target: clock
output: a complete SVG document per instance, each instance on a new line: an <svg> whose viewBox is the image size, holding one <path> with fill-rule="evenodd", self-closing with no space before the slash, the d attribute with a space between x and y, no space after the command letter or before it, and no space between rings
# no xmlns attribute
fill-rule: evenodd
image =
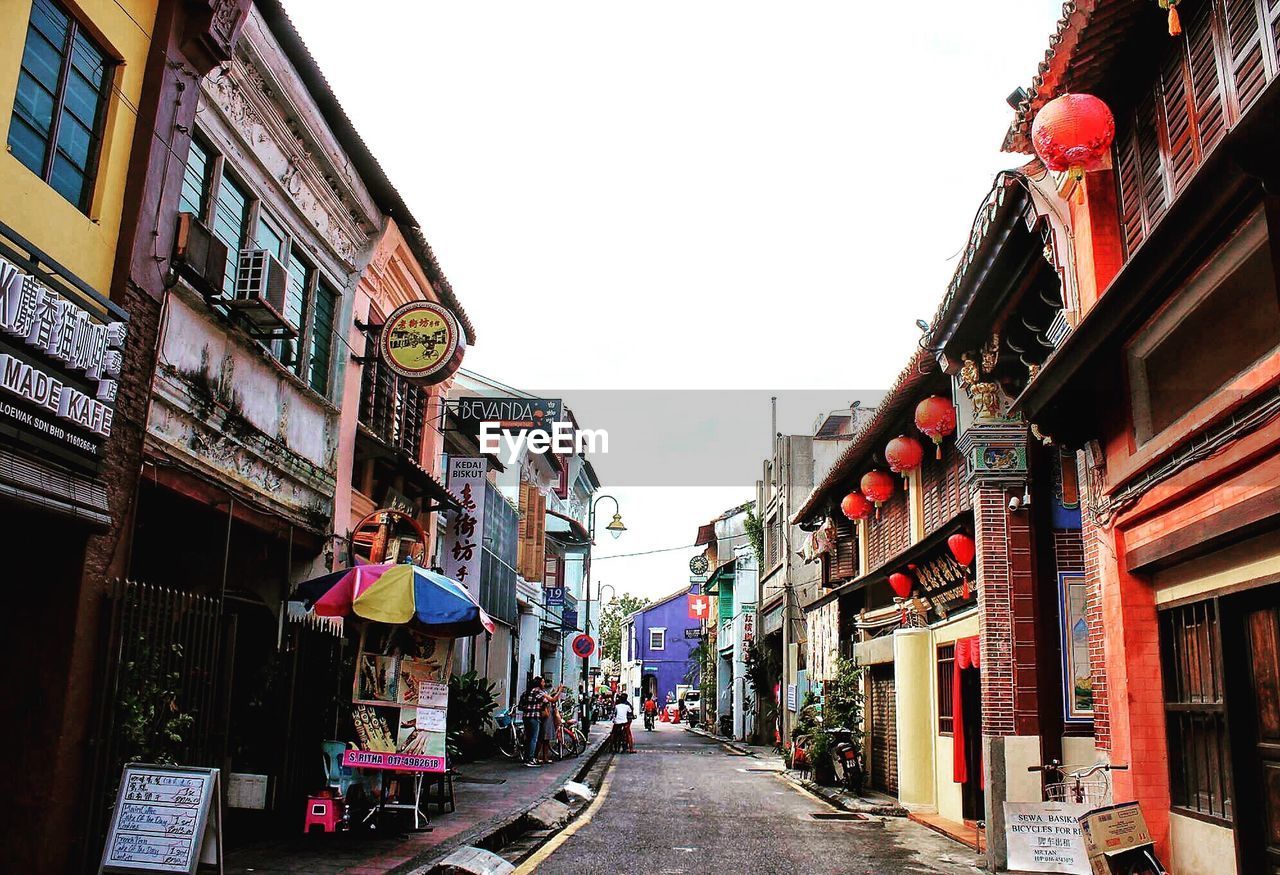
<svg viewBox="0 0 1280 875"><path fill-rule="evenodd" d="M697 575L702 575L707 572L709 565L708 561L705 555L699 554L690 559L689 564L689 568L692 574Z"/></svg>

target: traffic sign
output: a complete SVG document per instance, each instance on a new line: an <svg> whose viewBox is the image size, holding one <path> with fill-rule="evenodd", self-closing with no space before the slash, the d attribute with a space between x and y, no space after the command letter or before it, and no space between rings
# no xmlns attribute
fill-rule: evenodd
<svg viewBox="0 0 1280 875"><path fill-rule="evenodd" d="M589 657L595 652L595 641L590 635L584 634L580 634L573 639L572 645L572 649L576 656L584 659Z"/></svg>

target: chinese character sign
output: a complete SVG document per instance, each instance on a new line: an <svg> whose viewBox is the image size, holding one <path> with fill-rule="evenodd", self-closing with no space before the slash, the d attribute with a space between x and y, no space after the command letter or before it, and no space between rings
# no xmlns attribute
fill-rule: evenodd
<svg viewBox="0 0 1280 875"><path fill-rule="evenodd" d="M447 576L460 582L473 594L478 594L478 582L484 526L484 506L487 464L485 459L477 457L454 457L450 459L447 488L461 502L461 510L455 513L447 526L441 563Z"/></svg>

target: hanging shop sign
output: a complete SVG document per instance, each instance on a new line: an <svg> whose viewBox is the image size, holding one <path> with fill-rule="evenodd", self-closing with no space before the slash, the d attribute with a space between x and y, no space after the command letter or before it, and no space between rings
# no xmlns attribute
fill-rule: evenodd
<svg viewBox="0 0 1280 875"><path fill-rule="evenodd" d="M688 601L688 615L690 619L701 620L705 620L709 616L710 606L709 596L700 594L692 594L687 597Z"/></svg>
<svg viewBox="0 0 1280 875"><path fill-rule="evenodd" d="M87 308L88 297L71 298L0 257L0 430L69 462L94 468L100 463L103 446L111 433L128 326L121 313L102 307Z"/></svg>
<svg viewBox="0 0 1280 875"><path fill-rule="evenodd" d="M546 399L507 397L490 398L484 397L460 397L458 401L456 414L460 431L465 435L479 439L482 423L496 424L501 431L512 436L526 433L532 430L549 432L553 424L562 420L563 404L562 399Z"/></svg>
<svg viewBox="0 0 1280 875"><path fill-rule="evenodd" d="M124 766L99 869L99 873L195 873L202 863L216 866L219 873L223 871L220 779L218 769L131 763Z"/></svg>
<svg viewBox="0 0 1280 875"><path fill-rule="evenodd" d="M452 642L415 634L404 628L368 627L362 630L352 696L352 719L359 748L343 752L343 765L358 768L421 772L444 772L445 764L446 721Z"/></svg>
<svg viewBox="0 0 1280 875"><path fill-rule="evenodd" d="M563 611L562 618L562 630L567 631L576 631L579 627L579 618L576 608L567 608Z"/></svg>
<svg viewBox="0 0 1280 875"><path fill-rule="evenodd" d="M699 639L703 634L700 628L695 627L693 628L688 628L684 629L684 639Z"/></svg>
<svg viewBox="0 0 1280 875"><path fill-rule="evenodd" d="M555 587L545 587L543 591L545 596L545 605L549 607L557 607L565 605L565 588L560 586Z"/></svg>
<svg viewBox="0 0 1280 875"><path fill-rule="evenodd" d="M971 570L959 564L945 547L907 567L916 584L915 590L921 597L929 611L931 622L946 618L951 614L975 604L977 600L977 589L973 582Z"/></svg>
<svg viewBox="0 0 1280 875"><path fill-rule="evenodd" d="M1033 803L1014 803L1004 802L1006 842L1009 870L1039 873L1065 873L1069 875L1090 875L1091 867L1079 820L1091 808L1086 804L1049 802Z"/></svg>
<svg viewBox="0 0 1280 875"><path fill-rule="evenodd" d="M381 327L379 339L379 353L385 365L395 373L420 385L435 385L451 377L459 368L466 350L466 341L453 313L436 302L421 300L402 305L392 312Z"/></svg>
<svg viewBox="0 0 1280 875"><path fill-rule="evenodd" d="M446 488L459 499L461 507L447 527L442 558L446 576L460 582L474 595L478 595L481 552L484 536L487 461L481 457L450 457Z"/></svg>
<svg viewBox="0 0 1280 875"><path fill-rule="evenodd" d="M755 633L755 612L756 606L753 602L742 605L743 613L743 642L746 643L753 641Z"/></svg>

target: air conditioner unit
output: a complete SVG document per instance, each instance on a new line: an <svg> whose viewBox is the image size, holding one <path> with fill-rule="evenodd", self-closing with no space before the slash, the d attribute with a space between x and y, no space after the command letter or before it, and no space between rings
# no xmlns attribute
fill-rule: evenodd
<svg viewBox="0 0 1280 875"><path fill-rule="evenodd" d="M223 288L228 261L228 247L191 212L179 212L173 257L173 265L178 274L185 279L199 292L207 298L221 297L224 293Z"/></svg>
<svg viewBox="0 0 1280 875"><path fill-rule="evenodd" d="M278 338L297 337L300 328L287 317L285 303L288 275L283 264L266 249L246 249L240 251L233 298L226 300L226 305L244 318L252 332L260 336Z"/></svg>

